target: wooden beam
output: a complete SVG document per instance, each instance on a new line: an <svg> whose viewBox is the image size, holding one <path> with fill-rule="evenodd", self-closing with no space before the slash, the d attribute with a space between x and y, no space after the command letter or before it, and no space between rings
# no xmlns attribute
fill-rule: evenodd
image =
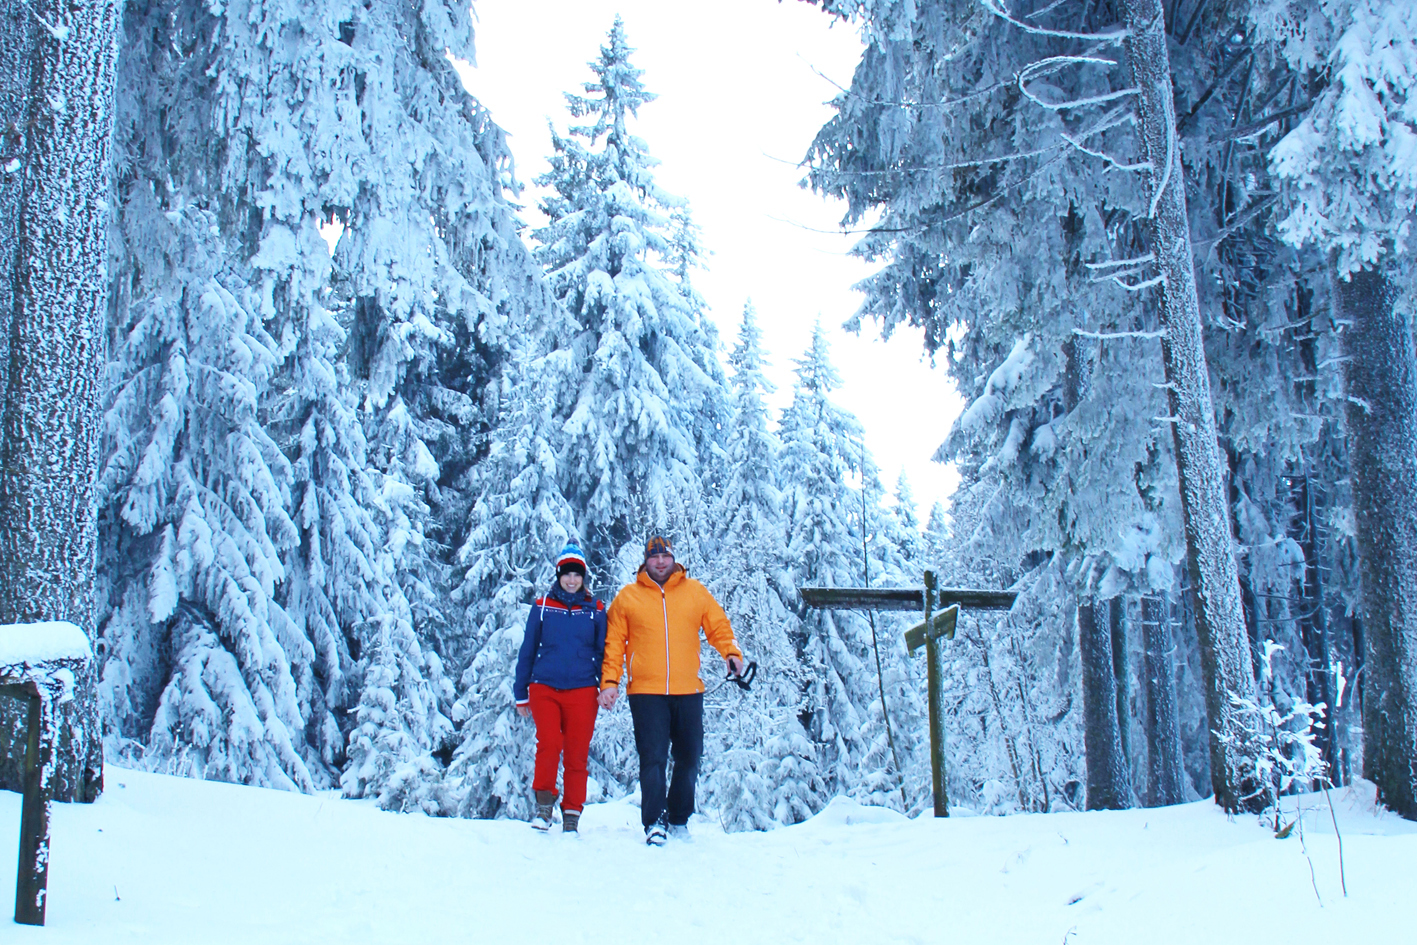
<svg viewBox="0 0 1417 945"><path fill-rule="evenodd" d="M923 588L839 588L805 587L799 589L806 606L827 609L848 609L882 611L918 611L924 608Z"/></svg>
<svg viewBox="0 0 1417 945"><path fill-rule="evenodd" d="M938 588L934 605L941 607L957 605L970 610L1008 610L1012 608L1017 597L1017 592L964 588Z"/></svg>
<svg viewBox="0 0 1417 945"><path fill-rule="evenodd" d="M922 588L839 588L803 587L800 592L807 606L828 609L849 609L883 611L924 610L924 592ZM1009 610L1017 598L1017 592L966 588L940 588L936 591L934 606L945 607L956 605L972 610Z"/></svg>
<svg viewBox="0 0 1417 945"><path fill-rule="evenodd" d="M958 605L954 605L934 616L929 622L930 626L929 639L933 640L942 636L947 639L954 638L959 609ZM927 644L926 623L922 622L904 633L907 646L912 655L921 647Z"/></svg>
<svg viewBox="0 0 1417 945"><path fill-rule="evenodd" d="M21 822L14 920L20 924L41 926L45 924L49 851L49 829L52 758L55 747L52 741L52 707L43 695L31 695L28 700L26 751L24 762L24 788L21 809Z"/></svg>

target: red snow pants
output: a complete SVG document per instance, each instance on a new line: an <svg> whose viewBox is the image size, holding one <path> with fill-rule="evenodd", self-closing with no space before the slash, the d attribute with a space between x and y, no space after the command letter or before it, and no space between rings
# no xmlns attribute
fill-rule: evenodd
<svg viewBox="0 0 1417 945"><path fill-rule="evenodd" d="M564 690L534 683L529 686L529 702L536 729L536 747L533 790L555 792L558 768L564 752L564 793L561 804L563 811L582 811L586 796L588 751L596 719L598 690L593 686Z"/></svg>

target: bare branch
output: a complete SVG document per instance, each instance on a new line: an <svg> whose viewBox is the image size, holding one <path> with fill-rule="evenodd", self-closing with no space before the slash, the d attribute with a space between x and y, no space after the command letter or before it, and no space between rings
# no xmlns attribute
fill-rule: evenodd
<svg viewBox="0 0 1417 945"><path fill-rule="evenodd" d="M1129 36L1129 30L1119 28L1109 33L1085 33L1053 30L1037 27L1016 19L1004 8L1002 0L979 0L982 6L996 16L1029 33L1041 36L1057 38L1085 40L1113 45L1119 44Z"/></svg>
<svg viewBox="0 0 1417 945"><path fill-rule="evenodd" d="M1129 291L1142 291L1148 288L1164 284L1166 280L1164 273L1139 283L1127 283L1118 278L1114 277L1113 281L1119 286Z"/></svg>
<svg viewBox="0 0 1417 945"><path fill-rule="evenodd" d="M1140 171L1150 169L1153 165L1148 161L1135 164L1124 164L1104 152L1089 148L1082 144L1080 139L1062 133L1060 137L1079 151L1090 156L1098 158L1104 161L1110 166L1123 171Z"/></svg>

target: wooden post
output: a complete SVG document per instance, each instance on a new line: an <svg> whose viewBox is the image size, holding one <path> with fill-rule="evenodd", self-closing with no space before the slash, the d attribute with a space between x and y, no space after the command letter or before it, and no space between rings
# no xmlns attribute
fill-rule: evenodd
<svg viewBox="0 0 1417 945"><path fill-rule="evenodd" d="M49 827L52 761L54 746L48 736L53 708L36 686L28 701L27 732L15 910L15 922L22 924L43 926L45 922L49 852Z"/></svg>
<svg viewBox="0 0 1417 945"><path fill-rule="evenodd" d="M926 570L924 574L924 624L926 628L926 652L930 747L934 817L948 817L947 774L944 744L945 726L942 689L943 669L941 662L942 650L937 636L929 632L936 587L936 577L933 571Z"/></svg>

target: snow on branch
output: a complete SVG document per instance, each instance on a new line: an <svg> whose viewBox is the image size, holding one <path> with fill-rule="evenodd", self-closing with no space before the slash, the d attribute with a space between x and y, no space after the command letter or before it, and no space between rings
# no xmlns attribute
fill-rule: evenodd
<svg viewBox="0 0 1417 945"><path fill-rule="evenodd" d="M1107 340L1131 338L1136 339L1159 339L1166 334L1165 330L1147 331L1131 331L1102 333L1090 332L1080 329L1074 328L1072 332L1076 336L1098 340Z"/></svg>
<svg viewBox="0 0 1417 945"><path fill-rule="evenodd" d="M1056 38L1085 40L1115 45L1120 43L1130 35L1130 31L1123 28L1104 33L1089 33L1055 30L1031 25L1012 16L1004 6L1002 0L979 0L982 6L994 15L1031 34Z"/></svg>
<svg viewBox="0 0 1417 945"><path fill-rule="evenodd" d="M1102 151L1090 148L1080 142L1084 139L1061 133L1063 140L1082 153L1101 159L1110 166L1123 171L1140 171L1152 168L1151 161L1146 161L1132 164L1128 163L1123 163Z"/></svg>
<svg viewBox="0 0 1417 945"><path fill-rule="evenodd" d="M1112 277L1112 281L1122 288L1132 292L1141 291L1165 283L1165 274L1156 276L1138 283L1130 283L1123 281L1123 277L1133 273L1121 273Z"/></svg>
<svg viewBox="0 0 1417 945"><path fill-rule="evenodd" d="M1156 261L1154 253L1148 253L1144 256L1084 264L1086 269L1095 270L1109 269L1121 266L1133 267Z"/></svg>

